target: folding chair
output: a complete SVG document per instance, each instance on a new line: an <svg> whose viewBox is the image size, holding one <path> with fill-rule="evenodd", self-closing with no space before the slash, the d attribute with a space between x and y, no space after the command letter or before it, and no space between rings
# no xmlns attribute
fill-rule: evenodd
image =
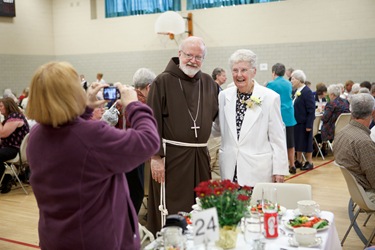
<svg viewBox="0 0 375 250"><path fill-rule="evenodd" d="M16 157L12 159L5 162L4 161L5 170L1 178L0 182L0 186L6 174L9 174L15 177L22 188L26 195L28 195L28 193L18 176L20 172L20 170L23 165L23 164L27 163L26 153L26 149L28 141L28 138L29 134L26 134L26 135L22 141L20 148L20 150ZM20 166L17 169L16 165Z"/></svg>
<svg viewBox="0 0 375 250"><path fill-rule="evenodd" d="M317 157L319 153L324 161L324 159L325 159L321 149L322 149L322 143L318 143L318 142L315 136L321 132L318 131L320 131L321 115L315 117L313 125L313 139L316 146L318 150L318 151L316 155Z"/></svg>
<svg viewBox="0 0 375 250"><path fill-rule="evenodd" d="M342 113L337 119L335 123L334 137L336 137L337 133L341 131L349 122L351 118L351 113ZM333 152L333 148L332 143L328 140L327 142L331 150L331 152Z"/></svg>
<svg viewBox="0 0 375 250"><path fill-rule="evenodd" d="M139 223L138 225L139 227L139 232L141 243L142 245L147 239L150 242L154 241L155 239L154 235L144 226Z"/></svg>
<svg viewBox="0 0 375 250"><path fill-rule="evenodd" d="M351 221L350 225L345 234L340 244L343 245L352 227L354 227L357 234L366 247L370 246L371 243L374 238L375 234L375 227L372 233L368 239L363 235L361 231L358 227L356 220L360 212L361 213L365 213L369 216L375 213L375 204L370 201L363 188L357 181L353 175L343 166L339 165L339 166L344 177L351 197L349 204L348 210ZM358 207L356 212L353 216L353 201ZM366 225L367 221L370 218L368 217L364 225Z"/></svg>
<svg viewBox="0 0 375 250"><path fill-rule="evenodd" d="M312 190L311 185L305 184L283 183L257 183L254 187L251 199L251 205L256 205L258 200L262 200L262 190L270 190L273 188L277 188L277 200L280 205L288 209L297 209L297 202L301 200L312 200Z"/></svg>

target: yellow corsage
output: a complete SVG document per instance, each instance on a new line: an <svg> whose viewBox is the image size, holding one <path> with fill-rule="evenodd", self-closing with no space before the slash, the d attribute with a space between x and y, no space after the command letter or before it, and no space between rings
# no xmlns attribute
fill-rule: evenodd
<svg viewBox="0 0 375 250"><path fill-rule="evenodd" d="M297 90L296 95L298 98L301 94L301 92L299 91L298 92Z"/></svg>
<svg viewBox="0 0 375 250"><path fill-rule="evenodd" d="M259 97L253 96L251 96L248 100L244 101L245 100L241 100L241 103L246 104L247 108L251 108L255 106L253 105L257 105L260 106L262 101Z"/></svg>

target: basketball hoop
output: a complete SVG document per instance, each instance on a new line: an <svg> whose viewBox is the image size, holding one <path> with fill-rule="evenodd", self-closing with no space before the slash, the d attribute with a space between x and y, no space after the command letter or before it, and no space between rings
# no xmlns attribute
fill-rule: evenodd
<svg viewBox="0 0 375 250"><path fill-rule="evenodd" d="M185 31L185 27L186 25L184 19L181 15L176 12L172 11L168 11L163 13L158 17L158 18L155 23L155 33L162 35L168 35L170 40L175 40L175 35L184 34L182 33L188 33L190 37L192 34L192 15L193 14L189 13L187 18L188 22L188 30L187 32Z"/></svg>

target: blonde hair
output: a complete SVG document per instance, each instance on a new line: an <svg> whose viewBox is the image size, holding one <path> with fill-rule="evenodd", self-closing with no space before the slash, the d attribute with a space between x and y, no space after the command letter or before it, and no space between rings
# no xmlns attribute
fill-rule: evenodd
<svg viewBox="0 0 375 250"><path fill-rule="evenodd" d="M77 117L83 114L86 106L87 98L85 93L80 83L81 83L79 76L71 64L64 62L50 62L39 67L35 73L30 84L30 90L29 99L26 111L27 117L36 121L41 124L50 125L57 127L75 119Z"/></svg>

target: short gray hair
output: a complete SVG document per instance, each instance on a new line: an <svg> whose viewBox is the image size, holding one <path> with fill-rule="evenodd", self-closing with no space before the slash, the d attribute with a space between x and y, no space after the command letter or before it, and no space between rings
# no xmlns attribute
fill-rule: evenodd
<svg viewBox="0 0 375 250"><path fill-rule="evenodd" d="M364 87L360 87L359 91L357 92L360 93L370 93L370 90L368 88Z"/></svg>
<svg viewBox="0 0 375 250"><path fill-rule="evenodd" d="M365 119L372 115L374 108L375 103L374 98L373 96L367 93L359 93L357 94L352 96L350 104L351 108L352 117L355 119Z"/></svg>
<svg viewBox="0 0 375 250"><path fill-rule="evenodd" d="M250 64L251 68L256 68L257 60L257 56L253 51L246 49L239 49L232 54L229 59L229 63L230 69L232 69L234 64L241 62L247 62Z"/></svg>
<svg viewBox="0 0 375 250"><path fill-rule="evenodd" d="M339 97L341 94L342 87L338 84L332 84L328 86L327 90L328 94L332 94L337 97Z"/></svg>
<svg viewBox="0 0 375 250"><path fill-rule="evenodd" d="M133 83L135 88L138 89L143 89L152 83L156 77L155 73L150 70L146 68L139 68L135 73L133 77Z"/></svg>
<svg viewBox="0 0 375 250"><path fill-rule="evenodd" d="M359 91L360 87L359 83L354 83L352 86L351 94L352 93L353 94L357 94Z"/></svg>
<svg viewBox="0 0 375 250"><path fill-rule="evenodd" d="M341 90L340 94L343 93L344 89L344 84L340 83L336 84L339 86Z"/></svg>
<svg viewBox="0 0 375 250"><path fill-rule="evenodd" d="M294 70L292 74L291 73L291 77L292 77L298 80L302 83L305 83L306 79L306 77L305 73L301 70Z"/></svg>
<svg viewBox="0 0 375 250"><path fill-rule="evenodd" d="M222 68L218 67L214 69L212 73L212 77L215 81L216 80L218 75L220 75L224 72L226 71Z"/></svg>
<svg viewBox="0 0 375 250"><path fill-rule="evenodd" d="M203 39L200 37L193 36L189 36L183 40L179 46L179 51L180 51L184 50L188 43L190 44L191 43L197 45L198 45L202 48L203 52L203 57L204 59L207 55L207 49Z"/></svg>

